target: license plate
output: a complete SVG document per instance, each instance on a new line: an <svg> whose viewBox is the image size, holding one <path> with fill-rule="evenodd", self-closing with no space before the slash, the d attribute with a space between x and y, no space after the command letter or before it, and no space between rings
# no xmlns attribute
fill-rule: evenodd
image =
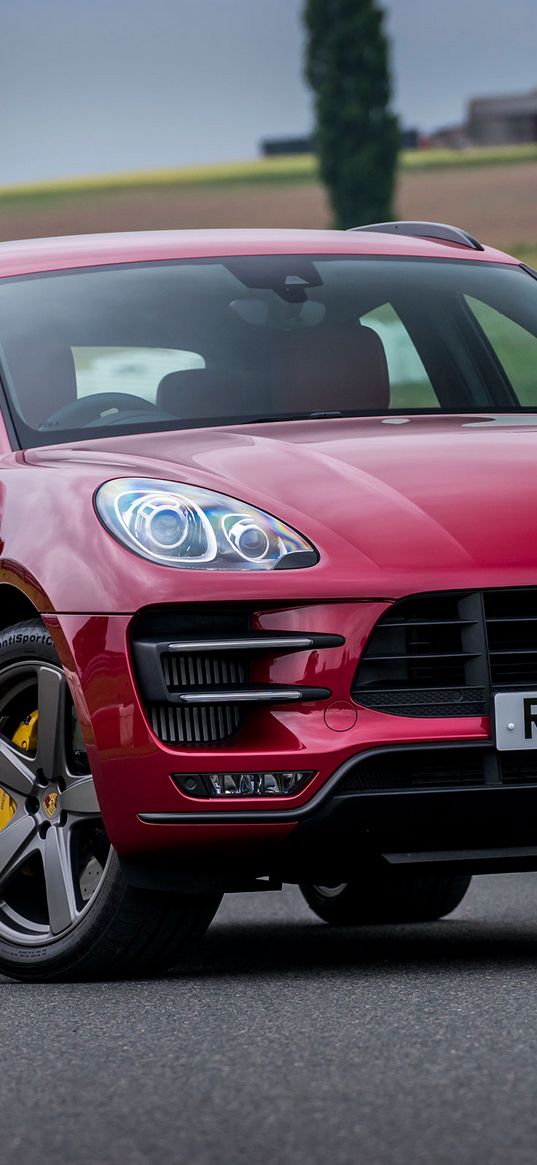
<svg viewBox="0 0 537 1165"><path fill-rule="evenodd" d="M495 716L496 745L498 750L514 750L537 749L537 690L520 692L498 693L494 696Z"/></svg>

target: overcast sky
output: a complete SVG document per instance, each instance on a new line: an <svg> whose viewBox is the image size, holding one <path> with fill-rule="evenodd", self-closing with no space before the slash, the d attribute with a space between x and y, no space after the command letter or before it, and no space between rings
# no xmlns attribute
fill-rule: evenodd
<svg viewBox="0 0 537 1165"><path fill-rule="evenodd" d="M311 127L311 103L302 78L303 36L300 19L304 0L0 0L0 76L1 80L0 185L57 177L254 157L261 137L307 132ZM405 123L425 129L461 119L468 95L536 87L537 0L391 0L385 4L393 49L395 105Z"/></svg>

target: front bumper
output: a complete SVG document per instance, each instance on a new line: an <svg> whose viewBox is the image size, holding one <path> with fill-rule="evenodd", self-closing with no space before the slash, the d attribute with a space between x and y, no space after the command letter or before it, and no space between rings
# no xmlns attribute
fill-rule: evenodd
<svg viewBox="0 0 537 1165"><path fill-rule="evenodd" d="M199 747L170 747L156 737L141 699L133 667L129 641L130 615L52 615L44 617L68 676L85 740L105 824L114 847L125 861L158 854L179 855L192 865L196 853L202 863L218 854L218 861L245 867L263 853L262 868L279 863L279 852L298 831L302 817L313 812L338 781L334 776L355 756L376 748L453 741L486 742L490 739L490 721L486 716L449 719L412 719L358 707L349 697L357 662L374 625L390 604L386 602L350 601L266 607L258 613L257 623L263 632L312 632L339 637L339 645L266 659L263 677L276 685L308 684L329 691L329 696L293 707L266 707L251 716L238 735L222 744ZM312 780L296 795L214 800L186 796L173 775L194 770L202 773L300 769L314 772ZM362 810L352 811L355 822L361 818ZM316 848L323 851L322 830ZM362 795L352 803L364 804Z"/></svg>
<svg viewBox="0 0 537 1165"><path fill-rule="evenodd" d="M225 845L225 830L232 830L241 815L228 813L226 827L216 823L212 846L151 853L124 860L125 875L135 884L191 892L279 888L284 881L336 884L363 876L365 882L384 866L421 874L428 868L436 873L486 873L537 869L537 789L513 781L537 780L537 764L528 763L517 775L513 764L495 784L488 784L498 755L489 743L474 742L374 749L347 760L310 802L297 810L247 811L246 816L253 836L244 835L241 849ZM418 777L427 771L440 770L439 781L448 779L450 771L460 767L483 781L481 787L427 788L365 792L371 767L382 766L384 772L406 766L416 766ZM194 831L205 825L197 813L190 814L189 824L180 813L147 815L149 822ZM269 831L291 815L294 827L277 841ZM219 814L208 813L213 823ZM264 832L256 831L263 819ZM245 821L239 828L249 829Z"/></svg>

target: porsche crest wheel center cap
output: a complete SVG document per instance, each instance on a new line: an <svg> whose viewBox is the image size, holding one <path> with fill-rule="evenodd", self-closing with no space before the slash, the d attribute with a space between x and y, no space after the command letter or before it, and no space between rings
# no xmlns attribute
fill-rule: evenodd
<svg viewBox="0 0 537 1165"><path fill-rule="evenodd" d="M57 791L51 790L47 794L42 801L42 809L49 818L55 817L59 807L59 795Z"/></svg>

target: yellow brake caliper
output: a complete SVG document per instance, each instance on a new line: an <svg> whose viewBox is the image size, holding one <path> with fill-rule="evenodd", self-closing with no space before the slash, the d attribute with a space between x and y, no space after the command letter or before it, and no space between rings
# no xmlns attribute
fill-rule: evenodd
<svg viewBox="0 0 537 1165"><path fill-rule="evenodd" d="M30 715L24 717L12 738L12 742L25 753L35 753L37 746L37 720L38 712L30 712Z"/></svg>
<svg viewBox="0 0 537 1165"><path fill-rule="evenodd" d="M38 711L36 710L25 718L20 724L12 738L12 743L22 751L35 752L37 745L38 721Z"/></svg>
<svg viewBox="0 0 537 1165"><path fill-rule="evenodd" d="M38 710L23 719L12 738L12 743L22 751L35 752L37 745L38 719ZM16 803L7 791L0 786L0 832L9 824L17 809Z"/></svg>

